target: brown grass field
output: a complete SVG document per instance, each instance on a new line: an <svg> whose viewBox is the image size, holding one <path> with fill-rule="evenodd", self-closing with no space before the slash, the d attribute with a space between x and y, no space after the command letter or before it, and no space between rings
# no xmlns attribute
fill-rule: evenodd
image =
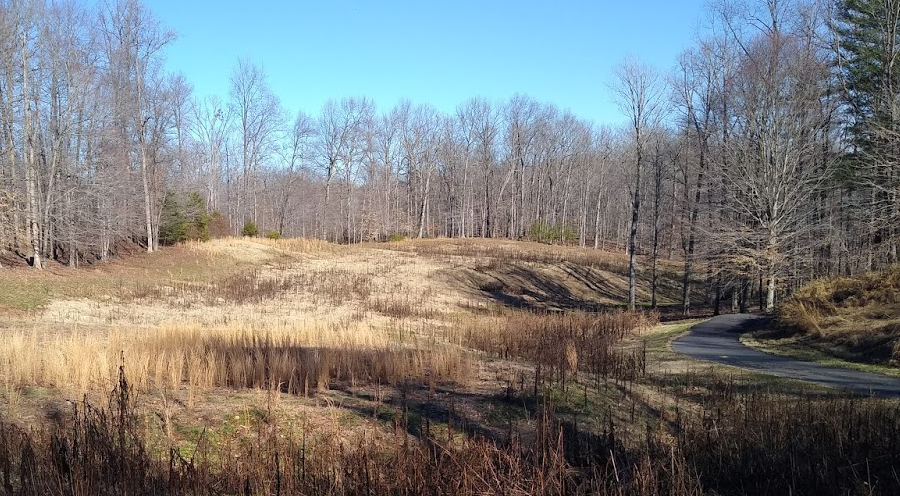
<svg viewBox="0 0 900 496"><path fill-rule="evenodd" d="M621 254L504 240L433 240L341 246L306 240L231 239L179 246L86 269L5 270L0 288L0 494L789 494L895 494L900 488L900 407L896 401L850 398L836 392L676 357L667 344L691 323L659 324L656 312L625 313L627 259ZM678 264L663 263L660 302L675 305L680 295ZM639 299L649 300L647 273L639 273Z"/></svg>

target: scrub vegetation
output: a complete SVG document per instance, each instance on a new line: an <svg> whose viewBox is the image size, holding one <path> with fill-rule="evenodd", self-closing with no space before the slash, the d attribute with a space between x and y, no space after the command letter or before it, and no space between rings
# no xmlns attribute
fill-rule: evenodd
<svg viewBox="0 0 900 496"><path fill-rule="evenodd" d="M0 350L0 480L7 494L657 494L864 493L892 494L900 485L893 468L900 459L896 435L900 427L897 401L859 398L686 359L670 352L668 341L688 329L686 324L659 325L657 311L628 312L609 301L623 301L628 292L627 260L619 254L533 243L436 240L342 246L296 239L227 239L184 244L103 266L93 280L85 269L58 269L36 278L27 268L7 272L18 295L44 294L40 304L4 306L3 346ZM675 282L661 297L677 300L679 288ZM587 291L584 274L605 291Z"/></svg>

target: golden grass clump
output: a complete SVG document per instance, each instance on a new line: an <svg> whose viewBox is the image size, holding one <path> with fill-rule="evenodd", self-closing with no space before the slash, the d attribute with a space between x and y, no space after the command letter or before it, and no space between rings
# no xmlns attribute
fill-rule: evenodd
<svg viewBox="0 0 900 496"><path fill-rule="evenodd" d="M277 239L260 238L251 240L252 242L264 245L286 252L299 254L318 253L331 253L336 251L337 246L329 242L317 239L299 238L285 238Z"/></svg>
<svg viewBox="0 0 900 496"><path fill-rule="evenodd" d="M896 364L900 358L900 276L900 264L883 270L850 277L829 278L811 282L798 290L782 304L778 314L781 332L797 333L796 339L802 339L819 350L846 360L868 363Z"/></svg>
<svg viewBox="0 0 900 496"><path fill-rule="evenodd" d="M780 311L780 317L783 321L789 323L803 332L814 335L822 335L823 310L816 304L797 299L792 299L785 303Z"/></svg>
<svg viewBox="0 0 900 496"><path fill-rule="evenodd" d="M854 277L839 277L823 279L808 283L786 300L780 309L779 318L782 323L810 334L819 335L827 331L829 318L842 315L846 316L858 309L867 309L860 315L850 320L869 319L881 320L900 317L900 265L896 265L882 271L869 273Z"/></svg>
<svg viewBox="0 0 900 496"><path fill-rule="evenodd" d="M225 254L255 261L259 258L264 258L274 256L279 252L294 254L306 254L329 253L335 252L339 247L331 243L322 240L303 238L283 238L277 239L238 237L216 239L208 242L196 241L188 241L183 244L190 250L216 254Z"/></svg>

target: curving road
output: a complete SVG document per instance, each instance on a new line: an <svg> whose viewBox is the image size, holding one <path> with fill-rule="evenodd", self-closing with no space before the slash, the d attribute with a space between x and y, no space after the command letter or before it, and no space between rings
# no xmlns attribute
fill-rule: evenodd
<svg viewBox="0 0 900 496"><path fill-rule="evenodd" d="M740 335L763 322L766 317L744 314L731 314L718 316L696 325L687 333L672 342L674 351L700 359L724 364L773 375L806 381L849 390L859 394L889 397L900 397L900 378L829 366L764 353L743 345L739 340Z"/></svg>

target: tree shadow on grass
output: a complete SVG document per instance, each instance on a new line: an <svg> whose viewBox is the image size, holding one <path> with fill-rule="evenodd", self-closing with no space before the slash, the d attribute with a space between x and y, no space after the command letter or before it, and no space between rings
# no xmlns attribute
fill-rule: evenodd
<svg viewBox="0 0 900 496"><path fill-rule="evenodd" d="M530 264L509 263L498 266L478 267L446 274L458 289L477 299L486 299L504 307L537 311L575 311L598 312L623 309L627 309L628 293L627 286L604 273L589 267L570 262L563 262L550 266L534 266ZM684 318L680 304L668 303L681 300L681 285L660 279L658 298L666 304L657 307L666 318L662 320L676 320ZM707 302L703 302L700 293L693 298L692 317L712 315L712 306ZM649 309L649 297L642 290L638 300L641 308ZM650 287L650 281L646 274L639 273L638 283L640 288Z"/></svg>

